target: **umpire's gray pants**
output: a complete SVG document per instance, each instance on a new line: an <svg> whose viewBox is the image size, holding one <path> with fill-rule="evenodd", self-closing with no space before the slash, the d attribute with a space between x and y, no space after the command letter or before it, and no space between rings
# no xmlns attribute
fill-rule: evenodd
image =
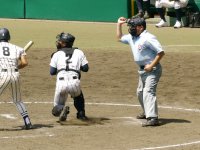
<svg viewBox="0 0 200 150"><path fill-rule="evenodd" d="M157 85L161 76L162 72L162 68L160 64L159 64L150 72L145 72L144 70L140 70L138 71L139 75L139 80L138 84L137 93L138 99L143 110L145 115L146 115L146 118L153 117L158 117L158 109L157 102L156 91Z"/></svg>

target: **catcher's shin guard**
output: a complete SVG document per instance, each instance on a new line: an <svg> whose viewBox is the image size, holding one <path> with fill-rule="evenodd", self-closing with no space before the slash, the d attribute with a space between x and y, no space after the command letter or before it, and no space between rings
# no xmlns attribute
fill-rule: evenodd
<svg viewBox="0 0 200 150"><path fill-rule="evenodd" d="M85 111L85 102L84 97L82 91L81 94L78 96L74 98L74 105L75 107L78 112L83 111Z"/></svg>

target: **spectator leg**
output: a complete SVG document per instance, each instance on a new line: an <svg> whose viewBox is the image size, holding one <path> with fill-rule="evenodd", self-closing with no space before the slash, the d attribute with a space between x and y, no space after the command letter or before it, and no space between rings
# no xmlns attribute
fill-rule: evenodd
<svg viewBox="0 0 200 150"><path fill-rule="evenodd" d="M160 16L160 18L166 22L165 13L165 9L161 8L157 8L157 11Z"/></svg>

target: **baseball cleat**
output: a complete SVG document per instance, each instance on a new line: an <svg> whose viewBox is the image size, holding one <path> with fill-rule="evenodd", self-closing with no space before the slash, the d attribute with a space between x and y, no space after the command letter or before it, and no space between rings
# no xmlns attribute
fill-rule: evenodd
<svg viewBox="0 0 200 150"><path fill-rule="evenodd" d="M159 126L159 123L158 118L149 118L146 120L147 121L142 123L142 127L155 126Z"/></svg>
<svg viewBox="0 0 200 150"><path fill-rule="evenodd" d="M60 118L59 116L59 121L66 121L67 117L67 116L69 113L69 106L66 106L61 113Z"/></svg>
<svg viewBox="0 0 200 150"><path fill-rule="evenodd" d="M87 116L85 115L85 111L81 111L77 113L77 119L84 121L85 121L89 120Z"/></svg>
<svg viewBox="0 0 200 150"><path fill-rule="evenodd" d="M30 123L28 124L26 124L23 128L23 129L28 130L33 129L33 125Z"/></svg>

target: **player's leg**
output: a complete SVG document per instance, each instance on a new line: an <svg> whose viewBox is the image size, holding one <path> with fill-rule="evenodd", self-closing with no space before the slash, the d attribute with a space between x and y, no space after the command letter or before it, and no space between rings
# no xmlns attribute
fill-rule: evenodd
<svg viewBox="0 0 200 150"><path fill-rule="evenodd" d="M145 119L146 118L145 113L143 99L143 82L141 76L139 76L138 84L137 91L137 96L142 109L142 113L141 113L137 116L135 117L138 119Z"/></svg>
<svg viewBox="0 0 200 150"><path fill-rule="evenodd" d="M13 101L17 108L17 109L23 118L25 125L25 129L31 129L33 128L31 122L26 108L24 104L21 99L20 85L19 80L19 76L17 75L13 75L11 85L11 89L12 93Z"/></svg>
<svg viewBox="0 0 200 150"><path fill-rule="evenodd" d="M182 8L187 6L188 1L184 1L183 3L179 1L175 1L174 6L176 17L176 22L174 26L174 28L178 28L182 27L181 19L182 17Z"/></svg>
<svg viewBox="0 0 200 150"><path fill-rule="evenodd" d="M88 119L85 114L85 101L84 96L81 90L80 81L79 79L74 79L68 82L68 86L67 87L70 94L73 97L74 101L74 107L76 108L77 112L77 119L83 120L87 120Z"/></svg>
<svg viewBox="0 0 200 150"><path fill-rule="evenodd" d="M77 119L84 120L88 120L88 119L85 114L85 101L83 93L81 92L82 93L78 96L73 98L74 100L74 105L77 111Z"/></svg>
<svg viewBox="0 0 200 150"><path fill-rule="evenodd" d="M144 14L144 19L147 19L151 17L150 6L150 0L143 0L144 9L145 15Z"/></svg>
<svg viewBox="0 0 200 150"><path fill-rule="evenodd" d="M10 79L10 75L9 77L8 73L6 73L2 72L1 74L0 72L0 96L3 92L8 86L11 82Z"/></svg>
<svg viewBox="0 0 200 150"><path fill-rule="evenodd" d="M136 16L143 17L144 16L143 5L143 0L136 0L136 4L138 9L138 14L136 14Z"/></svg>
<svg viewBox="0 0 200 150"><path fill-rule="evenodd" d="M156 0L155 5L157 11L159 15L161 20L160 21L160 22L156 24L156 27L163 27L168 26L165 16L165 7L164 9L162 3L161 5L161 0Z"/></svg>
<svg viewBox="0 0 200 150"><path fill-rule="evenodd" d="M157 65L155 69L152 72L148 73L147 74L143 95L144 107L147 120L147 122L142 126L151 126L158 125L158 108L157 104L156 89L161 75L162 71L161 65Z"/></svg>
<svg viewBox="0 0 200 150"><path fill-rule="evenodd" d="M65 101L66 103L68 93L66 91L66 87L62 82L64 81L59 81L58 79L56 86L54 98L54 105L52 110L52 114L56 117L59 117L65 105Z"/></svg>

